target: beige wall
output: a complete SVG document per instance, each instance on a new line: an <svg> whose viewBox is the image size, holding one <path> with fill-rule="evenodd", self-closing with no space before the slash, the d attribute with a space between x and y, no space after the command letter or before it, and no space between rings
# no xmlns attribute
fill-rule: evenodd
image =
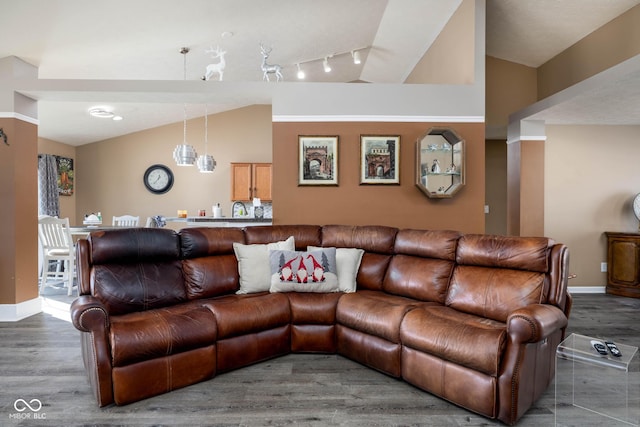
<svg viewBox="0 0 640 427"><path fill-rule="evenodd" d="M636 55L640 54L640 4L628 11L587 36L538 68L538 99L542 99L581 81Z"/></svg>
<svg viewBox="0 0 640 427"><path fill-rule="evenodd" d="M509 114L519 110L537 101L536 97L537 91L536 69L511 62L491 57L486 57L486 118L486 170L486 198L485 202L489 207L489 213L485 217L486 222L485 227L487 233L496 234L507 234L507 185L515 186L520 184L520 175L507 180L507 148L506 139ZM515 218L518 229L520 225L519 219L520 210L512 211L512 222ZM513 161L519 161L519 153L512 153Z"/></svg>
<svg viewBox="0 0 640 427"><path fill-rule="evenodd" d="M87 213L101 211L104 222L110 223L112 216L126 214L139 215L143 224L147 217L155 215L176 216L177 209L186 209L190 215L197 215L198 209L205 209L210 216L213 203L221 203L224 215L230 215L230 162L272 162L271 119L271 106L255 105L209 116L208 125L209 152L216 160L217 166L213 174L201 174L196 167L177 167L172 157L173 150L183 139L183 123L181 122L77 147L76 175L77 213L78 222ZM173 188L167 193L160 195L151 194L143 184L144 171L150 166L157 163L169 166L175 177ZM187 141L195 147L199 154L204 152L204 117L187 121Z"/></svg>
<svg viewBox="0 0 640 427"><path fill-rule="evenodd" d="M65 144L38 137L38 154L48 154L61 156L70 158L74 160L74 173L75 175L76 151L75 147ZM59 196L60 212L59 218L69 217L70 224L76 224L76 193L75 189L73 194L69 196Z"/></svg>
<svg viewBox="0 0 640 427"><path fill-rule="evenodd" d="M477 233L484 233L484 123L283 123L273 123L273 171L274 223L281 224L303 223L322 224L386 225L403 228L448 229ZM451 199L428 199L415 185L415 152L417 139L434 126L451 126L466 142L466 186ZM339 135L338 177L339 187L298 187L298 135ZM400 185L360 185L360 137L362 135L400 135Z"/></svg>
<svg viewBox="0 0 640 427"><path fill-rule="evenodd" d="M485 232L488 234L494 234L507 235L507 229L507 145L505 140L487 140L485 147L485 175L486 189L485 202L489 209L489 213L485 215Z"/></svg>
<svg viewBox="0 0 640 427"><path fill-rule="evenodd" d="M606 240L603 233L607 231L620 231L631 232L638 231L638 224L631 207L631 201L640 190L640 171L637 160L640 156L640 126L549 126L547 128L547 139L545 146L545 234L568 245L570 252L570 271L578 276L570 282L570 286L606 286L606 273L600 273L600 262L606 262Z"/></svg>
<svg viewBox="0 0 640 427"><path fill-rule="evenodd" d="M0 138L0 193L3 206L0 210L0 242L0 304L14 304L38 297L37 280L37 258L26 254L36 254L37 248L37 125L13 118L0 118L0 126L7 137L7 146Z"/></svg>
<svg viewBox="0 0 640 427"><path fill-rule="evenodd" d="M475 16L475 2L464 0L452 16L422 59L418 63L405 81L405 83L456 84L473 84L474 80Z"/></svg>
<svg viewBox="0 0 640 427"><path fill-rule="evenodd" d="M522 65L488 56L485 61L486 73L486 132L488 140L501 138L506 140L508 120L510 114L524 108L537 101L537 84L536 69Z"/></svg>
<svg viewBox="0 0 640 427"><path fill-rule="evenodd" d="M230 162L273 162L273 207L274 223L312 223L377 224L406 227L460 230L464 232L484 232L484 125L480 123L463 124L427 123L272 123L270 106L253 106L209 116L209 149L218 163L214 174L200 174L196 168L175 167L171 151L182 138L182 122L76 148L76 198L78 222L86 212L101 211L106 223L113 215L127 213L141 216L143 220L152 215L175 216L177 209L187 209L193 216L199 208L210 212L212 203L221 202L224 214L230 215ZM428 199L415 186L415 146L417 139L432 126L450 125L466 140L466 157L467 185L452 199ZM339 135L339 187L297 187L299 134ZM359 185L360 134L401 135L401 184L384 186ZM153 195L145 189L142 180L145 169L155 163L167 164L174 171L175 186L165 195ZM202 118L187 123L187 140L201 150L204 143L204 122Z"/></svg>

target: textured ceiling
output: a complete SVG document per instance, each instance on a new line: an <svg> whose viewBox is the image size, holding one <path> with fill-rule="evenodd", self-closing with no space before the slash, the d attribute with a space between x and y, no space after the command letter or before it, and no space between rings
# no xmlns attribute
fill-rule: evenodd
<svg viewBox="0 0 640 427"><path fill-rule="evenodd" d="M296 64L300 63L307 75L306 81L402 83L462 0L273 0L267 1L239 0L113 0L106 2L31 0L0 0L0 57L15 56L37 67L40 79L138 80L173 81L185 79L190 80L200 80L208 63L215 62L205 50L217 46L226 51L225 81L242 83L262 81L260 43L273 48L267 62L281 64L285 81L295 81ZM639 2L635 0L486 0L487 10L486 54L531 66L538 66ZM115 96L104 102L97 96L95 102L43 98L39 103L40 136L74 145L79 145L182 120L183 105L166 99L141 102L119 102ZM606 108L613 98L604 90L573 105L568 103L555 107L550 119L576 121L583 117L605 121L626 105L628 111L635 111L635 81L628 80L623 87L610 87L617 99L612 108ZM240 96L219 96L216 102L209 105L209 112L213 113L256 103L269 103L269 93L248 91ZM103 102L125 118L122 122L102 121L89 117L87 109ZM353 65L350 51L362 48L362 65ZM327 56L333 68L332 73L323 73L320 63ZM188 117L202 116L203 109L193 107L188 110ZM186 57L178 52L184 45L192 49Z"/></svg>
<svg viewBox="0 0 640 427"><path fill-rule="evenodd" d="M640 0L486 0L487 9L486 30L486 55L533 67L538 67L603 25L640 3Z"/></svg>

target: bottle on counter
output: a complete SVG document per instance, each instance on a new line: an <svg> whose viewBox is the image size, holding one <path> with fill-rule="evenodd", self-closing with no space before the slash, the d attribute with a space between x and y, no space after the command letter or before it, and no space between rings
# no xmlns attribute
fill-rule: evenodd
<svg viewBox="0 0 640 427"><path fill-rule="evenodd" d="M213 217L216 218L221 218L222 216L222 211L220 205L220 203L215 204L212 209L213 211Z"/></svg>

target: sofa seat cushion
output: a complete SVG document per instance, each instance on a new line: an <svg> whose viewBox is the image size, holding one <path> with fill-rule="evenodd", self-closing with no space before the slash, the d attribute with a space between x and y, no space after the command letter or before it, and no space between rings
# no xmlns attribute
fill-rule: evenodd
<svg viewBox="0 0 640 427"><path fill-rule="evenodd" d="M289 324L291 316L289 302L285 294L277 293L270 294L266 293L242 294L233 294L206 301L202 304L214 314L217 324L218 340L254 333L260 332Z"/></svg>
<svg viewBox="0 0 640 427"><path fill-rule="evenodd" d="M493 376L497 376L503 352L506 345L506 327L504 323L460 312L445 306L425 306L411 311L405 316L400 329L400 336L403 345L440 358L484 373Z"/></svg>
<svg viewBox="0 0 640 427"><path fill-rule="evenodd" d="M289 299L291 310L291 324L305 324L334 325L336 322L336 309L338 301L343 294L341 293L297 293L294 292L285 294Z"/></svg>
<svg viewBox="0 0 640 427"><path fill-rule="evenodd" d="M385 339L393 343L399 343L400 323L407 312L420 305L430 303L423 303L407 298L388 294L379 291L363 290L353 293L344 294L338 302L336 317L338 323L349 328Z"/></svg>
<svg viewBox="0 0 640 427"><path fill-rule="evenodd" d="M138 362L179 353L215 344L216 340L216 322L212 312L198 304L187 303L169 307L132 313L124 315L111 317L110 338L113 366L124 366Z"/></svg>

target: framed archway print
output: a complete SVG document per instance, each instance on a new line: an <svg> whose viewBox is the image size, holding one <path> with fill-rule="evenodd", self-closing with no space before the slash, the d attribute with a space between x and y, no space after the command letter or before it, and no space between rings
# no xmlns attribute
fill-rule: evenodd
<svg viewBox="0 0 640 427"><path fill-rule="evenodd" d="M338 186L338 136L299 136L299 174L298 185L302 186L307 185L329 185Z"/></svg>

